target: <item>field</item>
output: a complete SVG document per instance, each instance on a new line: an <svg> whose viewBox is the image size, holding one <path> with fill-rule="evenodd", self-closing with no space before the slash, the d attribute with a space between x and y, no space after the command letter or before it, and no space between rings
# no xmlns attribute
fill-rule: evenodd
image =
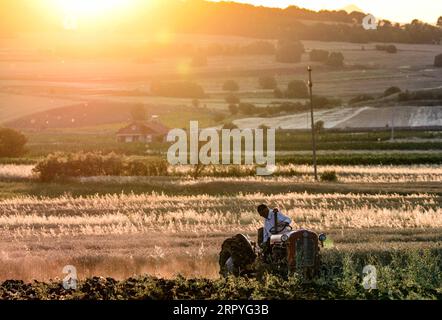
<svg viewBox="0 0 442 320"><path fill-rule="evenodd" d="M143 274L172 279L179 275L190 278L218 279L218 253L223 239L238 232L248 233L253 239L261 221L255 211L256 204L264 202L278 207L292 218L296 226L327 233L329 238L323 253L327 266L349 259L358 265L374 259L387 269L390 255L413 255L422 250L439 260L442 254L440 246L442 226L440 168L423 167L394 169L401 183L388 176L388 168L333 167L340 173L346 171L349 175L345 183L326 183L315 185L305 180L301 186L295 179L222 178L205 180L163 178L142 180L138 178L133 181L100 179L46 185L44 197L37 183L24 183L20 192L20 182L10 182L5 184L13 194L5 195L6 189L1 188L4 199L0 201L1 263L0 280L14 279L47 281L63 277L61 268L69 263L76 266L80 281L97 275L122 279ZM73 293L75 298L91 298L93 294L106 296L118 291L121 299L127 284L102 279L86 280L84 291ZM219 297L222 292L229 298L235 297L228 284L221 281L195 280L200 285L210 287L204 297ZM140 296L158 295L148 288L159 285L153 277L127 280L141 290ZM256 283L244 285L245 295L266 297L269 293ZM294 280L300 287L296 294L300 298L317 297L312 286L304 287ZM430 190L428 183L421 180L434 181L433 192L414 192L401 190L403 182L412 183L416 190ZM39 293L50 291L57 297L68 295L54 283L52 289L39 287ZM8 294L23 286L4 283L1 290ZM169 286L192 286L185 279L169 281ZM432 290L420 288L422 296L438 295L435 285ZM178 297L199 297L197 292L178 293ZM342 288L332 294L350 297ZM212 286L226 286L226 292L214 290ZM328 287L318 282L320 293ZM90 283L94 283L94 293L88 290ZM356 286L359 298L365 297L366 293L358 291ZM358 267L352 266L352 272L358 275ZM361 185L365 185L366 191L357 192ZM277 286L272 279L267 286ZM384 283L383 291L392 283ZM386 185L393 189L382 191ZM396 292L392 297L401 298ZM119 194L111 190L123 190Z"/></svg>
<svg viewBox="0 0 442 320"><path fill-rule="evenodd" d="M442 122L442 112L439 100L399 101L381 97L385 89L395 85L403 90L441 90L442 73L433 66L434 56L442 51L440 45L396 44L398 51L395 55L375 50L376 43L363 44L334 42L302 41L306 50L299 64L276 63L274 54L238 54L209 56L207 66L193 66L190 57L173 54L148 58L139 54L150 39L146 36L110 35L102 40L108 46L128 49L129 54L115 50L114 55L79 57L53 53L74 46L76 54L89 48L91 39L70 33L52 35L48 41L39 34L23 34L3 39L0 51L0 125L18 129L27 136L26 152L19 158L0 157L0 299L381 299L442 299ZM270 177L256 177L256 167L243 165L170 166L164 176L114 176L66 177L43 183L33 171L37 163L53 152L113 152L141 162L164 159L168 143L117 143L115 132L132 121L133 106L143 106L148 117L155 115L169 128L188 128L190 120L198 120L201 127L220 127L231 122L242 128L255 128L263 124L276 128L276 172ZM314 282L306 284L297 275L284 279L271 275L250 279L236 278L220 279L218 262L221 245L225 239L242 232L256 241L256 231L263 223L255 208L262 202L277 208L292 218L294 227L327 233L328 238L321 253L324 270ZM339 105L315 109L316 120L324 120L324 127L317 132L319 183L313 179L310 114L303 108L289 112L259 114L268 108L286 102L307 103L306 99L275 98L273 91L259 88L258 79L262 75L275 76L279 89L285 89L291 80L306 80L311 48L343 52L346 66L337 69L320 63L313 63L314 94L343 101ZM206 96L199 99L159 96L152 93L151 84L157 81L194 81L204 88ZM171 43L198 45L243 45L258 41L250 38L178 34L167 36L165 46ZM226 97L231 94L221 88L226 80L236 80L240 88L235 94L244 102L260 108L256 115L235 114L229 110ZM373 264L378 270L378 290L367 291L362 286L362 267ZM79 290L64 290L61 285L65 265L75 265L79 279ZM361 94L377 96L372 102L351 104L349 100ZM336 180L323 177L336 174Z"/></svg>
<svg viewBox="0 0 442 320"><path fill-rule="evenodd" d="M217 56L210 57L206 67L192 67L188 57L159 57L148 63L138 63L135 57L112 57L101 60L94 59L44 58L27 49L27 60L20 60L24 50L38 39L38 34L27 34L7 42L8 52L0 57L0 70L2 74L0 92L3 96L0 107L1 113L0 123L23 129L58 128L90 128L107 124L120 125L128 120L130 107L137 103L149 106L149 114L160 114L162 120L170 126L179 127L188 127L188 117L172 119L178 105L182 110L191 108L192 99L160 97L151 94L150 87L153 80L193 80L204 88L207 97L200 100L200 106L206 108L212 113L227 111L226 94L221 88L225 80L234 79L241 85L237 94L243 102L253 103L258 107L265 107L271 104L286 101L274 98L272 90L259 89L258 76L271 75L276 77L279 88L284 89L292 79L306 80L306 66L310 64L307 53L303 55L301 63L294 65L275 62L274 55L251 55ZM320 49L343 52L346 60L346 67L342 69L332 69L313 62L315 87L315 94L344 99L342 103L360 94L380 94L393 83L403 90L414 90L440 87L440 74L432 65L435 55L441 52L438 45L419 45L397 44L398 53L393 56L373 49L376 44L365 45L333 42L304 41L305 50ZM363 126L384 126L391 121L390 110L385 110L381 120L372 115L373 111L360 108L329 111L325 118L327 127L334 127L337 118L343 127L356 125L360 121ZM177 43L197 45L250 43L257 40L238 37L215 37L192 35L173 35ZM425 110L426 116L420 112L417 119L409 121L415 125L439 125L437 111ZM107 40L137 47L142 44L145 38L132 37L128 39L118 37ZM303 115L290 116L286 120L290 122L289 127L304 128L308 123ZM215 125L218 121L208 120L207 110L192 112L194 120L201 120L205 126ZM341 112L356 113L362 119L355 122L343 121ZM408 124L408 118L403 120L402 111L398 110L396 125ZM79 39L64 36L63 40L78 45ZM95 113L84 112L83 104L93 107ZM276 119L276 126L288 127L285 123ZM62 111L66 105L71 108L69 112ZM431 113L437 112L435 120ZM17 113L17 104L22 106ZM100 108L104 104L110 109Z"/></svg>

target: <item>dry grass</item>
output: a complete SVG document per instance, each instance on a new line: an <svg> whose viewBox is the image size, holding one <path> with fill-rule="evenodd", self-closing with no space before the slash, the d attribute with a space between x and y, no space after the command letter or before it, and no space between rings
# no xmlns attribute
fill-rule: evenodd
<svg viewBox="0 0 442 320"><path fill-rule="evenodd" d="M239 194L235 196L211 196L207 195L187 196L175 196L154 193L150 194L118 194L102 196L74 197L67 195L55 198L17 197L0 201L0 227L17 237L32 235L46 237L76 234L91 235L120 234L133 234L161 229L170 232L196 232L203 229L208 232L245 231L255 230L261 223L259 216L255 212L255 204L263 202L277 206L292 218L298 226L323 229L338 228L367 228L378 227L409 228L442 227L442 210L439 205L439 196L427 194L402 195L396 194L346 194L332 193L326 194L288 193L265 195L260 193L248 194Z"/></svg>
<svg viewBox="0 0 442 320"><path fill-rule="evenodd" d="M335 171L338 177L340 182L351 183L357 182L362 183L396 183L419 182L438 182L442 181L442 167L435 165L392 166L351 166L323 165L318 168L320 174L327 171ZM311 172L311 167L306 165L278 165L275 174L280 176L273 177L273 181L286 182L312 182L313 178ZM32 173L33 165L0 165L0 179L30 179L35 178ZM138 182L147 178L137 177L93 177L79 179L84 182L105 182L109 181L125 183L130 182ZM169 168L169 174L189 177L194 169L192 166L173 166ZM204 174L211 175L215 172L216 176L232 172L233 166L208 166ZM254 167L243 165L237 168L238 175L243 175L250 171L255 172ZM217 177L216 180L228 181L240 179L244 181L245 177L233 177L222 178ZM250 181L262 181L268 178L253 176L246 178ZM183 184L196 182L191 179L183 179ZM215 179L211 177L206 179L212 181ZM198 181L202 181L206 178L203 178Z"/></svg>
<svg viewBox="0 0 442 320"><path fill-rule="evenodd" d="M65 264L76 265L80 278L95 275L123 278L137 274L147 273L165 277L172 277L179 273L189 277L202 276L213 278L218 276L217 256L222 240L239 231L253 235L262 222L254 211L257 203L264 202L277 206L294 219L296 226L310 228L316 231L326 231L333 240L335 249L347 251L356 250L366 251L406 247L422 248L440 246L442 225L442 213L438 196L427 194L401 195L397 194L285 193L266 195L260 193L240 194L233 196L211 196L207 195L177 196L153 193L149 194L118 194L101 196L75 197L67 195L54 198L43 198L27 196L16 197L0 201L0 279L47 280L51 278L63 278L61 271Z"/></svg>

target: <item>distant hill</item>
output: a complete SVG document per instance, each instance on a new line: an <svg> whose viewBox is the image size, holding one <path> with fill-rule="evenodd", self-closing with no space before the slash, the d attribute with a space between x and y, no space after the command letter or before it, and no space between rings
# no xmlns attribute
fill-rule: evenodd
<svg viewBox="0 0 442 320"><path fill-rule="evenodd" d="M406 26L399 26L388 24L368 33L362 27L361 22L366 15L359 10L348 13L344 10L336 11L322 10L318 12L293 6L283 9L262 7L231 2L213 2L200 0L196 1L163 0L153 7L145 7L141 5L124 19L112 19L107 25L99 27L91 21L90 28L102 28L101 31L107 33L111 30L129 33L143 33L150 34L166 30L177 33L193 33L219 35L229 35L271 39L332 41L341 41L362 43L369 42L439 43L442 38L442 29L418 21L414 21ZM10 35L22 31L62 31L62 26L58 18L39 7L34 0L2 0L0 6L0 36ZM307 20L317 23L302 23Z"/></svg>

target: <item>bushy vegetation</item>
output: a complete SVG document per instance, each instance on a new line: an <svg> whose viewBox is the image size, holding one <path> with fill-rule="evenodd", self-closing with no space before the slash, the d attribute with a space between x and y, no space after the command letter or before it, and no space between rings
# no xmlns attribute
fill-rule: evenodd
<svg viewBox="0 0 442 320"><path fill-rule="evenodd" d="M332 52L328 57L326 64L332 67L343 67L344 65L344 57L342 53L340 52Z"/></svg>
<svg viewBox="0 0 442 320"><path fill-rule="evenodd" d="M277 62L288 63L297 63L301 61L302 54L303 54L305 50L303 45L301 42L297 41L281 40L283 41L279 41L278 47L276 53L276 60Z"/></svg>
<svg viewBox="0 0 442 320"><path fill-rule="evenodd" d="M329 51L325 50L313 49L310 53L310 60L314 62L326 62L328 59L329 55Z"/></svg>
<svg viewBox="0 0 442 320"><path fill-rule="evenodd" d="M15 157L22 156L25 152L25 145L27 142L27 138L21 133L15 130L8 128L0 128L0 157Z"/></svg>
<svg viewBox="0 0 442 320"><path fill-rule="evenodd" d="M252 115L256 113L258 109L257 108L254 104L250 103L240 103L238 106L239 113L240 113L244 115Z"/></svg>
<svg viewBox="0 0 442 320"><path fill-rule="evenodd" d="M307 85L304 81L300 80L294 80L290 82L289 82L287 87L286 96L288 98L307 98L308 96L308 90Z"/></svg>
<svg viewBox="0 0 442 320"><path fill-rule="evenodd" d="M440 93L436 91L427 90L417 91L411 91L405 90L407 91L401 92L398 96L398 101L422 100L442 100L442 93Z"/></svg>
<svg viewBox="0 0 442 320"><path fill-rule="evenodd" d="M167 175L167 169L168 165L166 161L162 160L155 160L145 161L130 159L123 156L112 153L105 155L98 153L73 153L65 154L59 153L51 154L37 164L33 170L38 176L40 180L45 182L73 177L108 176L156 176Z"/></svg>
<svg viewBox="0 0 442 320"><path fill-rule="evenodd" d="M335 171L324 171L320 176L321 181L330 182L337 182L338 180L338 179L337 175Z"/></svg>
<svg viewBox="0 0 442 320"><path fill-rule="evenodd" d="M318 165L402 165L425 164L442 164L442 158L437 154L422 154L417 153L409 154L405 157L404 155L399 153L380 154L370 154L363 153L359 154L333 154L317 155L317 161ZM283 164L312 164L312 157L309 155L298 155L294 156L282 156L278 157L278 163Z"/></svg>
<svg viewBox="0 0 442 320"><path fill-rule="evenodd" d="M394 45L376 45L376 50L380 51L384 51L388 53L394 54L397 53L397 47Z"/></svg>
<svg viewBox="0 0 442 320"><path fill-rule="evenodd" d="M32 300L36 299L113 300L138 300L147 299L164 300L187 299L257 300L266 299L282 299L286 300L299 299L374 299L389 300L442 299L442 273L440 253L423 250L409 250L404 252L399 251L382 255L370 254L363 255L341 254L333 251L326 257L319 277L309 283L304 281L301 276L294 274L285 279L274 275L265 274L257 278L239 278L233 277L213 280L202 278L187 279L181 276L171 279L162 279L146 275L130 278L120 281L111 278L93 277L79 282L77 290L64 290L61 280L48 283L34 282L29 284L16 280L6 280L0 286L0 299ZM366 289L363 285L363 267L368 264L375 266L377 276L376 289Z"/></svg>
<svg viewBox="0 0 442 320"><path fill-rule="evenodd" d="M258 79L258 82L261 89L276 89L277 87L277 82L274 76L263 76Z"/></svg>

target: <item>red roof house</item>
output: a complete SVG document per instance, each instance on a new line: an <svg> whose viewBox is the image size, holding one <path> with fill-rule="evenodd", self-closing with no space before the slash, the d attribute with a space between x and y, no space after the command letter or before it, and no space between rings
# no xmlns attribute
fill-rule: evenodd
<svg viewBox="0 0 442 320"><path fill-rule="evenodd" d="M158 121L135 121L121 129L116 133L117 141L120 142L130 143L131 142L142 142L149 143L155 141L163 141L165 140L170 129L165 126Z"/></svg>

